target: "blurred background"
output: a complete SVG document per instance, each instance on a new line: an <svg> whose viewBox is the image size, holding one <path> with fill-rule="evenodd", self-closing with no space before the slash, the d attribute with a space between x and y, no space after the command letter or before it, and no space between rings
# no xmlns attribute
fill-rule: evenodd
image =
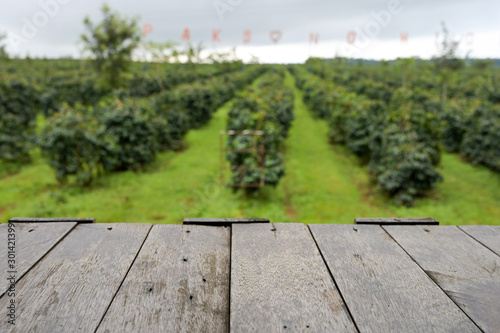
<svg viewBox="0 0 500 333"><path fill-rule="evenodd" d="M29 0L22 3L3 2L0 17L0 216L4 222L13 217L96 217L98 222L180 223L186 217L263 217L275 222L350 223L357 217L433 217L445 224L500 224L500 91L499 82L500 50L499 1L419 1L405 0L315 1L208 0L176 1L115 1Z"/></svg>

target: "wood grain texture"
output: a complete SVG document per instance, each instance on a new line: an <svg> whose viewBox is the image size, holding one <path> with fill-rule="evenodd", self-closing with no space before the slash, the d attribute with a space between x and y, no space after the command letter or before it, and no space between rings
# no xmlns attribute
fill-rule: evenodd
<svg viewBox="0 0 500 333"><path fill-rule="evenodd" d="M231 299L230 332L357 332L309 231L304 224L267 224L232 225L231 278Z"/></svg>
<svg viewBox="0 0 500 333"><path fill-rule="evenodd" d="M75 227L76 223L71 222L67 223L46 223L20 224L14 223L15 235L16 240L15 245L15 259L16 281L18 281L51 249L66 235ZM10 282L6 280L8 268L8 252L7 250L8 224L0 224L0 238L3 246L0 252L0 268L3 273L0 288L0 295L4 294L10 286Z"/></svg>
<svg viewBox="0 0 500 333"><path fill-rule="evenodd" d="M324 225L308 225L330 269L358 328L362 332L481 332L476 326L460 309L401 248L380 226Z"/></svg>
<svg viewBox="0 0 500 333"><path fill-rule="evenodd" d="M461 229L495 253L500 256L500 226L473 225L459 226L460 230Z"/></svg>
<svg viewBox="0 0 500 333"><path fill-rule="evenodd" d="M269 219L259 218L228 218L187 218L183 220L183 224L188 225L195 225L218 226L230 226L233 224L238 224L261 223L270 223Z"/></svg>
<svg viewBox="0 0 500 333"><path fill-rule="evenodd" d="M9 222L18 223L32 223L53 222L67 222L88 223L95 223L95 218L41 218L19 217L14 217L9 220Z"/></svg>
<svg viewBox="0 0 500 333"><path fill-rule="evenodd" d="M23 332L94 332L98 325L139 250L151 226L144 224L80 224L34 267L26 275L17 285L16 301L17 305L17 321L14 330L4 319L0 323L0 331ZM0 307L6 309L9 299L5 296L0 299Z"/></svg>
<svg viewBox="0 0 500 333"><path fill-rule="evenodd" d="M386 225L439 225L439 221L438 221L433 218L419 218L415 218L355 218L355 224Z"/></svg>
<svg viewBox="0 0 500 333"><path fill-rule="evenodd" d="M384 228L427 273L484 332L500 332L500 257L454 226L385 226Z"/></svg>
<svg viewBox="0 0 500 333"><path fill-rule="evenodd" d="M215 228L203 226L155 225L100 326L97 332L227 332L229 320L229 282L230 260L230 228Z"/></svg>

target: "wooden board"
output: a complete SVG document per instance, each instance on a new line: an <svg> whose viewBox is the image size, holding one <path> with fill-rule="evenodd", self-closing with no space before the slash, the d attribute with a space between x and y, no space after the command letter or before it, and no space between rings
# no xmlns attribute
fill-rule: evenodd
<svg viewBox="0 0 500 333"><path fill-rule="evenodd" d="M9 222L18 223L33 223L54 222L67 222L88 223L95 223L95 218L41 218L19 217L14 217L9 220Z"/></svg>
<svg viewBox="0 0 500 333"><path fill-rule="evenodd" d="M230 260L230 228L214 228L203 226L155 225L99 328L98 332L227 332L229 320L229 282Z"/></svg>
<svg viewBox="0 0 500 333"><path fill-rule="evenodd" d="M14 224L15 236L15 264L15 273L17 282L50 250L75 227L76 223L70 222L68 223L52 223ZM9 271L11 271L8 266L8 244L7 240L8 234L8 223L0 224L0 236L2 247L2 251L0 251L0 269L2 273L2 277L0 287L0 296L4 294L10 286L10 282L6 280Z"/></svg>
<svg viewBox="0 0 500 333"><path fill-rule="evenodd" d="M356 225L308 225L324 258L351 313L358 328L362 332L481 332L476 326L460 309L394 241L380 226Z"/></svg>
<svg viewBox="0 0 500 333"><path fill-rule="evenodd" d="M484 332L498 332L500 328L500 257L454 226L385 226L384 228L427 273Z"/></svg>
<svg viewBox="0 0 500 333"><path fill-rule="evenodd" d="M233 224L238 224L261 223L270 223L269 219L257 218L237 219L239 218L187 218L183 220L183 224L188 225L195 225L218 226L230 226Z"/></svg>
<svg viewBox="0 0 500 333"><path fill-rule="evenodd" d="M500 256L500 226L473 225L466 226L460 226L459 228L461 229L495 253Z"/></svg>
<svg viewBox="0 0 500 333"><path fill-rule="evenodd" d="M304 224L253 224L241 225L232 225L230 332L237 332L357 332L309 231Z"/></svg>
<svg viewBox="0 0 500 333"><path fill-rule="evenodd" d="M95 331L139 250L151 226L144 224L80 224L34 267L26 275L16 286L17 320L14 331L5 319L0 322L0 331L25 332L88 332ZM9 299L6 294L0 300L0 307L6 309Z"/></svg>
<svg viewBox="0 0 500 333"><path fill-rule="evenodd" d="M386 225L439 225L439 221L438 221L433 218L415 218L355 218L355 224Z"/></svg>

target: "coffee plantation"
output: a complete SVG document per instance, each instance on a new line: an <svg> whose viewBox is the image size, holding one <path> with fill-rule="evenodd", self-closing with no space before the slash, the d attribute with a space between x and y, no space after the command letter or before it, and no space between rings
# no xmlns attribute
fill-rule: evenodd
<svg viewBox="0 0 500 333"><path fill-rule="evenodd" d="M26 60L12 59L0 68L0 168L10 174L29 164L38 148L62 185L67 183L89 187L103 175L131 170L137 172L147 170L163 152L188 149L184 142L187 132L206 127L218 109L230 101L226 129L238 134L229 136L225 160L231 171L229 183L245 186L251 184L278 186L285 175L287 135L294 122L294 94L283 83L288 71L292 74L306 104L316 117L328 124L329 130L324 140L335 146L342 146L363 165L374 187L384 192L397 205L412 206L418 203L418 198L430 196L447 179L439 166L443 150L458 155L464 162L485 167L496 173L500 173L500 122L497 70L472 65L448 81L444 105L435 66L432 62L420 60L409 62L402 75L401 63L362 66L347 59L324 60L311 58L305 64L288 66L246 65L239 61L214 64L189 64L133 63L131 75L119 86L113 89L100 85L98 79L83 62L76 60ZM245 131L261 132L254 136L241 133Z"/></svg>

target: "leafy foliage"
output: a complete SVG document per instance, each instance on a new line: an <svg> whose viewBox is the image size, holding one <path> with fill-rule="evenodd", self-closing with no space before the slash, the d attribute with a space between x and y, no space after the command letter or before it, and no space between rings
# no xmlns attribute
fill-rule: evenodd
<svg viewBox="0 0 500 333"><path fill-rule="evenodd" d="M84 22L89 34L80 36L85 45L86 50L91 52L93 58L92 63L97 71L104 79L104 83L110 87L115 88L119 86L123 72L127 71L131 56L133 50L137 47L141 37L136 19L129 19L123 18L117 13L112 11L108 5L104 4L102 8L104 19L101 23L94 25L88 16Z"/></svg>
<svg viewBox="0 0 500 333"><path fill-rule="evenodd" d="M101 125L97 135L103 143L103 149L101 153L101 159L105 170L113 171L136 170L140 170L155 159L156 153L158 150L157 134L147 117L146 112L141 108L127 101L124 105L117 101L117 104L99 111L102 115Z"/></svg>
<svg viewBox="0 0 500 333"><path fill-rule="evenodd" d="M38 99L34 90L28 86L18 81L12 81L8 82L0 82L0 161L17 164L27 162L31 159L29 154L34 133L36 116L35 107L37 105Z"/></svg>
<svg viewBox="0 0 500 333"><path fill-rule="evenodd" d="M347 81L351 92L330 82L326 82L300 68L294 68L293 71L304 90L304 101L321 116L329 119L330 131L329 136L333 143L345 145L350 151L369 163L369 169L373 178L382 189L394 198L396 204L410 206L414 204L414 198L433 188L442 178L436 170L440 160L439 145L439 128L436 124L440 110L439 104L425 93L417 89L412 92L403 88L394 91L385 90L385 86L369 80L355 83ZM324 66L318 68L311 66L312 71L322 72L324 77L328 76ZM364 94L359 96L356 92Z"/></svg>
<svg viewBox="0 0 500 333"><path fill-rule="evenodd" d="M421 103L416 102L419 98L403 89L396 92L389 108L389 113L381 123L382 127L378 129L380 137L372 143L372 156L370 162L370 169L380 186L395 198L395 203L410 206L414 204L414 197L420 195L434 188L436 183L443 180L435 168L440 163L440 155L438 143L438 132L434 124L438 115L427 112Z"/></svg>
<svg viewBox="0 0 500 333"><path fill-rule="evenodd" d="M289 129L294 118L293 113L293 94L291 90L283 88L284 72L270 72L263 76L258 89L249 91L237 97L229 113L229 119L227 127L228 131L235 131L239 134L229 136L227 145L229 149L226 158L230 163L232 170L232 184L259 184L263 173L265 185L277 185L285 172L281 151L281 145L286 137ZM259 136L247 135L244 131L262 131L263 135Z"/></svg>
<svg viewBox="0 0 500 333"><path fill-rule="evenodd" d="M444 112L443 116L444 126L442 138L443 145L447 152L458 153L462 144L465 135L467 131L467 120L468 118L466 112L462 108L453 105L447 108Z"/></svg>
<svg viewBox="0 0 500 333"><path fill-rule="evenodd" d="M167 121L167 126L163 132L163 138L168 136L172 139L171 146L174 150L182 146L181 141L184 135L192 128L196 128L201 126L211 119L214 111L224 103L232 98L236 92L253 80L266 69L256 67L248 69L244 72L237 72L200 81L190 84L183 84L171 90L160 93L152 100L152 106L155 113Z"/></svg>
<svg viewBox="0 0 500 333"><path fill-rule="evenodd" d="M97 123L96 119L90 116L89 111L78 104L73 110L70 106L65 105L59 113L55 113L50 120L40 136L38 142L44 156L50 166L55 170L57 180L61 183L67 182L69 176L75 176L77 184L82 185L89 185L98 173L103 147L97 135Z"/></svg>
<svg viewBox="0 0 500 333"><path fill-rule="evenodd" d="M474 164L481 164L486 166L496 172L500 172L500 107L497 105L493 106L485 105L477 109L469 119L466 124L467 131L463 140L460 153L462 157Z"/></svg>

